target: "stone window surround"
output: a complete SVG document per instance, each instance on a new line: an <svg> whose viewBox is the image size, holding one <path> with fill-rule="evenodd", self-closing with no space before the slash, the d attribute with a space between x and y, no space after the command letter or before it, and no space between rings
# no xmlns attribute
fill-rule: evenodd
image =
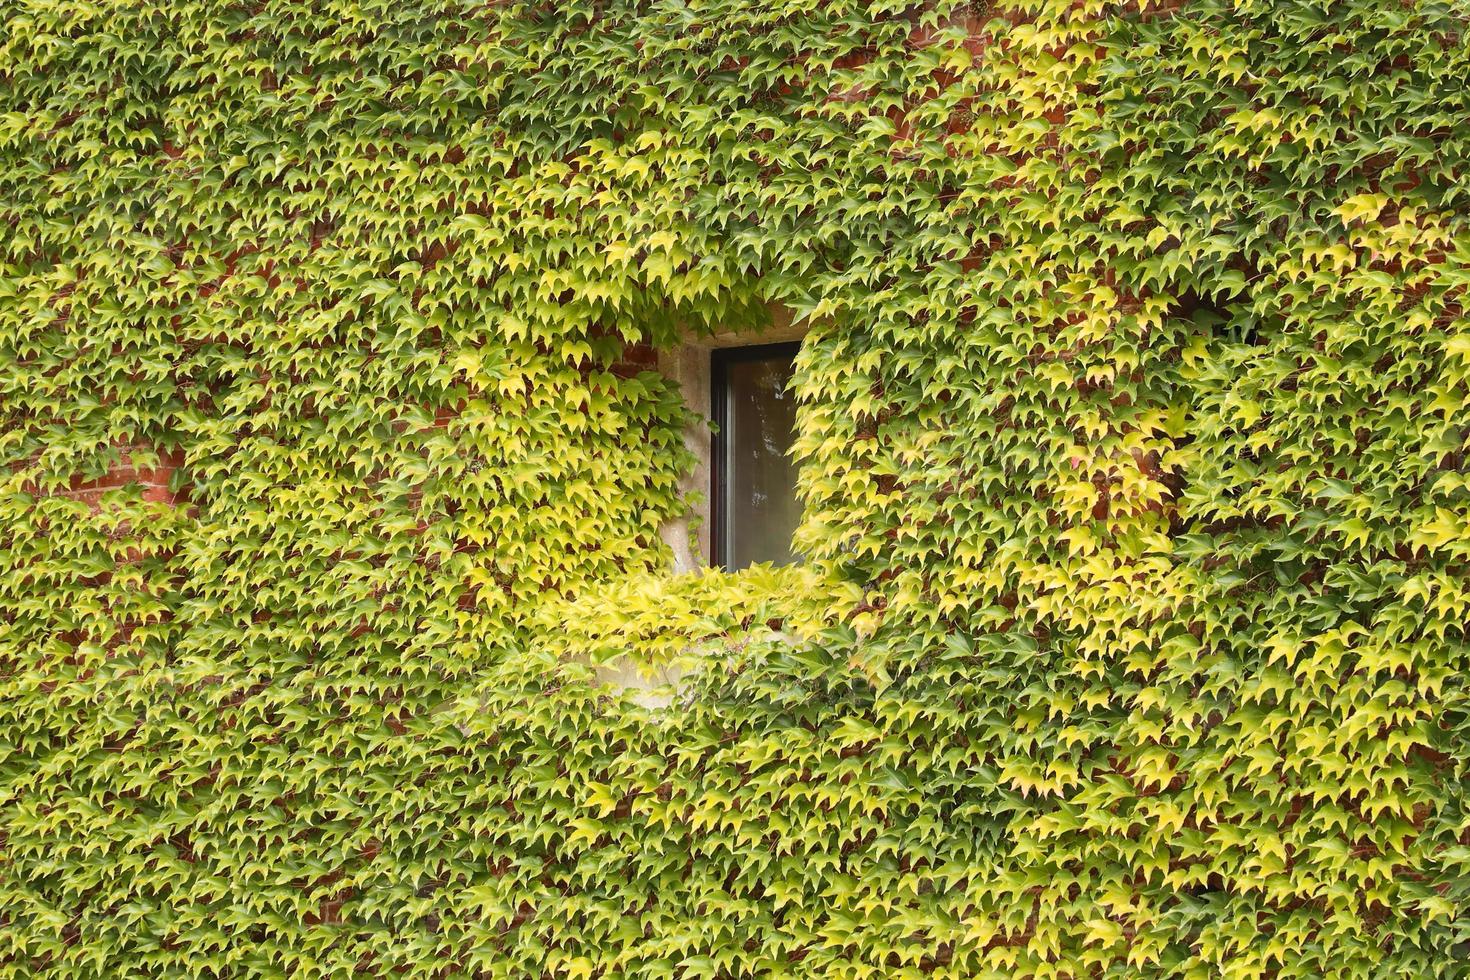
<svg viewBox="0 0 1470 980"><path fill-rule="evenodd" d="M710 518L712 433L708 422L712 407L711 355L713 350L801 340L809 330L806 323L795 324L790 308L772 304L768 306L772 321L765 329L723 332L688 339L671 349L657 351L656 371L679 386L685 406L699 419L685 428L685 443L696 461L681 483L681 494L692 504L687 516L666 522L660 530L661 537L673 552L673 570L676 574L700 570L711 565Z"/></svg>
<svg viewBox="0 0 1470 980"><path fill-rule="evenodd" d="M711 566L710 517L712 434L709 424L712 406L712 352L717 349L802 340L808 331L807 323L793 324L792 310L773 304L768 306L772 321L765 329L723 332L686 339L674 348L657 350L650 363L641 359L632 366L653 369L679 386L684 404L697 418L684 430L685 442L696 462L681 482L680 493L691 505L686 516L665 522L659 534L673 552L672 573L697 572ZM599 681L624 691L633 701L649 708L668 707L686 672L672 665L652 667L625 663L614 666L601 665L595 670Z"/></svg>

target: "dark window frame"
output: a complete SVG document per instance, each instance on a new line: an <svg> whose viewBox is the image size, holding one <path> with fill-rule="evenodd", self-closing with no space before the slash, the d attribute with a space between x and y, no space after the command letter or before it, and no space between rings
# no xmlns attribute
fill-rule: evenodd
<svg viewBox="0 0 1470 980"><path fill-rule="evenodd" d="M711 419L715 427L711 442L710 540L712 566L728 570L729 543L726 516L729 488L727 423L728 419L728 382L730 365L773 359L779 357L794 358L801 346L801 340L746 346L716 348L711 351L710 371L711 387Z"/></svg>

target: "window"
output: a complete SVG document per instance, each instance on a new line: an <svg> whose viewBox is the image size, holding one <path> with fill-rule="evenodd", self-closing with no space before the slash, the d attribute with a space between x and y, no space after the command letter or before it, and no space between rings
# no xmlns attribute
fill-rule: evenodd
<svg viewBox="0 0 1470 980"><path fill-rule="evenodd" d="M797 342L747 347L718 349L711 352L712 419L718 427L711 447L713 563L733 571L757 562L792 563L792 536L801 515L796 493L797 466L790 456L796 421L795 393L790 388Z"/></svg>

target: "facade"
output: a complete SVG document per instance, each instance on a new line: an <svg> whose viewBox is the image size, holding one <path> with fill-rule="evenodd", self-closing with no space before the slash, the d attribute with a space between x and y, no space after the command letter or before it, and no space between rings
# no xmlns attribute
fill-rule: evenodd
<svg viewBox="0 0 1470 980"><path fill-rule="evenodd" d="M9 12L0 52L0 747L0 976L315 976L658 978L1461 976L1470 937L1470 443L1470 51L1464 11L1433 2L939 2L281 3L30 5Z"/></svg>

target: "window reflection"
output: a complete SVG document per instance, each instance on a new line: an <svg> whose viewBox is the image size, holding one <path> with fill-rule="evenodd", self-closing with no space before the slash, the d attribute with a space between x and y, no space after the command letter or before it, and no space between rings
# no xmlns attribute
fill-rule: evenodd
<svg viewBox="0 0 1470 980"><path fill-rule="evenodd" d="M723 399L720 465L718 469L722 550L723 565L733 571L757 562L788 563L795 559L791 538L801 516L796 494L796 465L789 455L796 426L796 397L790 388L796 344L717 352L715 367L716 394Z"/></svg>

